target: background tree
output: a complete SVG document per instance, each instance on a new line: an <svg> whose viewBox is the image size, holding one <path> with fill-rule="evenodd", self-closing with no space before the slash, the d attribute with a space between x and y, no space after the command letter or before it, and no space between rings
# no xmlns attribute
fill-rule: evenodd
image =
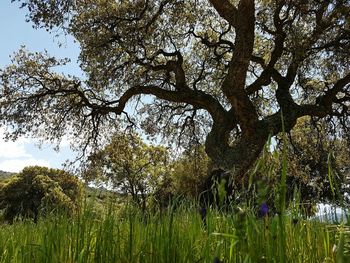
<svg viewBox="0 0 350 263"><path fill-rule="evenodd" d="M70 213L74 211L79 201L82 194L81 184L75 177L62 170L55 169L51 169L44 167L35 166L24 168L18 175L14 177L2 186L0 194L0 209L4 210L3 216L6 221L12 222L16 217L33 218L36 222L40 214L43 215L55 211Z"/></svg>
<svg viewBox="0 0 350 263"><path fill-rule="evenodd" d="M164 147L148 145L145 143L135 134L123 135L115 134L111 140L102 150L98 151L91 155L83 176L85 180L89 181L102 182L111 187L116 191L131 195L133 201L145 212L146 206L147 197L152 194L163 178L168 171L168 155L167 151Z"/></svg>
<svg viewBox="0 0 350 263"><path fill-rule="evenodd" d="M11 178L11 177L15 175L14 173L2 171L0 169L0 182L4 182Z"/></svg>
<svg viewBox="0 0 350 263"><path fill-rule="evenodd" d="M171 181L172 190L175 195L181 195L190 198L194 199L198 198L202 190L201 186L203 181L207 178L209 165L209 159L205 152L203 145L193 145L184 151L172 164Z"/></svg>
<svg viewBox="0 0 350 263"><path fill-rule="evenodd" d="M257 159L269 137L292 129L300 117L307 116L331 119L337 127L336 137L342 133L349 137L350 64L350 2L346 0L295 0L242 0L238 1L222 0L143 0L129 1L97 0L55 1L19 0L28 10L28 19L36 25L55 32L59 28L76 39L81 48L79 63L86 75L84 79L57 73L54 68L65 64L68 60L60 60L43 53L31 53L22 48L13 58L13 63L0 72L0 118L3 124L14 128L8 132L10 137L15 138L23 134L41 136L47 139L58 139L68 132L86 149L87 144L100 142L114 130L137 125L150 135L180 136L180 144L190 137L196 137L205 143L206 152L216 167L231 172L237 182L247 180L246 172ZM127 105L133 106L131 111L126 110Z"/></svg>
<svg viewBox="0 0 350 263"><path fill-rule="evenodd" d="M349 188L347 174L350 167L350 148L346 139L328 135L327 130L333 129L332 124L324 122L313 122L312 119L306 117L299 120L295 128L290 134L289 141L287 146L288 150L289 175L287 179L290 188L297 187L300 192L300 198L302 202L317 202L342 204L346 204L346 193L349 194ZM294 189L290 189L290 195Z"/></svg>

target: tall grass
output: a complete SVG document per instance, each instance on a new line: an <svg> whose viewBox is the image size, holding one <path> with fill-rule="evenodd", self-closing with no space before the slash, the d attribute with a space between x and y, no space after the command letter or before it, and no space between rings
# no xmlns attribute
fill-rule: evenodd
<svg viewBox="0 0 350 263"><path fill-rule="evenodd" d="M79 214L72 218L64 216L54 216L41 220L36 224L30 221L19 221L11 225L2 225L0 231L0 262L15 262L32 263L45 262L50 263L77 262L212 262L215 256L224 262L281 262L281 258L285 262L350 262L349 244L350 236L347 225L331 226L320 222L309 220L297 220L285 214L282 226L279 217L274 217L259 219L248 209L244 209L234 214L227 214L214 210L208 210L207 219L207 226L204 225L195 205L183 204L176 208L170 207L162 213L156 213L146 217L131 205L117 211L111 204L103 213L94 211L94 206L87 205ZM281 251L281 225L283 228L284 247Z"/></svg>
<svg viewBox="0 0 350 263"><path fill-rule="evenodd" d="M36 224L31 221L20 220L11 225L0 225L0 263L53 263L126 262L165 263L180 262L213 262L216 258L223 262L296 262L300 263L309 262L350 262L350 220L347 214L347 223L331 224L305 218L301 216L298 192L295 191L294 204L286 211L286 187L287 165L286 153L284 149L282 156L280 184L275 189L277 193L276 203L279 213L275 216L257 217L255 212L248 207L236 208L234 213L208 208L204 225L196 203L177 203L164 210L145 215L138 209L126 203L121 208L112 203L103 208L92 201L87 201L77 214L72 217L61 215L52 215L40 220ZM270 171L265 164L258 163L255 170ZM253 173L249 179L249 189L253 178Z"/></svg>

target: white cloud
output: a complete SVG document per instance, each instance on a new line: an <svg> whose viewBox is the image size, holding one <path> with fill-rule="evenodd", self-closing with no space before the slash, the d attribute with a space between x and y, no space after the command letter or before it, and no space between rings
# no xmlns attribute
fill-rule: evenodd
<svg viewBox="0 0 350 263"><path fill-rule="evenodd" d="M46 160L33 157L29 152L28 154L26 147L29 145L33 144L33 140L26 138L20 138L16 141L6 141L3 139L4 135L4 129L0 128L0 170L11 172L17 172L21 171L24 167L34 165L46 166L50 166L50 162Z"/></svg>
<svg viewBox="0 0 350 263"><path fill-rule="evenodd" d="M32 166L36 165L50 167L50 162L46 160L40 159L30 158L26 158L28 159L13 159L5 160L0 162L0 170L6 171L9 172L17 172L21 171L24 167L28 166Z"/></svg>
<svg viewBox="0 0 350 263"><path fill-rule="evenodd" d="M6 159L27 157L31 157L31 155L26 152L24 143L20 142L11 142L13 141L6 142L0 139L0 158L6 158Z"/></svg>
<svg viewBox="0 0 350 263"><path fill-rule="evenodd" d="M28 139L26 138L20 138L16 141L15 142L11 141L6 141L3 139L4 135L4 129L0 127L0 158L10 159L13 158L21 158L25 157L27 158L32 156L26 152L25 148L25 144L29 143Z"/></svg>
<svg viewBox="0 0 350 263"><path fill-rule="evenodd" d="M61 167L61 165L65 160L70 158L72 154L68 146L72 139L67 136L63 137L60 146L60 151L58 152L54 151L52 145L45 142L38 149L39 140L32 138L27 138L23 137L19 138L15 141L6 141L3 139L5 133L4 128L0 128L0 170L11 172L17 172L21 171L24 167L29 166L37 165L41 166L54 167Z"/></svg>

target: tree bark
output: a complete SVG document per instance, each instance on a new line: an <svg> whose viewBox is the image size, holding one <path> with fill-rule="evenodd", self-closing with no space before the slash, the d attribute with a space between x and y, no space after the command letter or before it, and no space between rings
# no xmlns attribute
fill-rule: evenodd
<svg viewBox="0 0 350 263"><path fill-rule="evenodd" d="M248 170L257 159L269 137L269 131L260 123L255 130L255 132L244 135L236 140L231 146L229 142L229 136L230 130L225 130L224 126L214 125L206 140L206 152L213 162L214 166L213 169L221 169L225 171L229 171L236 181L242 182Z"/></svg>

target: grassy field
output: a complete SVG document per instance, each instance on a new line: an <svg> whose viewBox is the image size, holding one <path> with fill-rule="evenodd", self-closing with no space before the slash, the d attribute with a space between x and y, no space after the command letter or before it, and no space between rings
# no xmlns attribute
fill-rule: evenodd
<svg viewBox="0 0 350 263"><path fill-rule="evenodd" d="M103 212L94 210L93 205L89 204L74 217L54 216L40 220L37 225L30 221L19 221L11 225L1 225L0 232L0 262L13 262L32 263L45 262L49 263L76 262L211 262L350 262L349 242L350 234L347 225L330 225L310 220L294 219L287 215L281 216L258 218L246 209L235 213L224 213L214 210L208 210L206 226L204 225L195 205L183 205L174 209L170 208L161 213L145 216L131 206L117 209L111 205Z"/></svg>

